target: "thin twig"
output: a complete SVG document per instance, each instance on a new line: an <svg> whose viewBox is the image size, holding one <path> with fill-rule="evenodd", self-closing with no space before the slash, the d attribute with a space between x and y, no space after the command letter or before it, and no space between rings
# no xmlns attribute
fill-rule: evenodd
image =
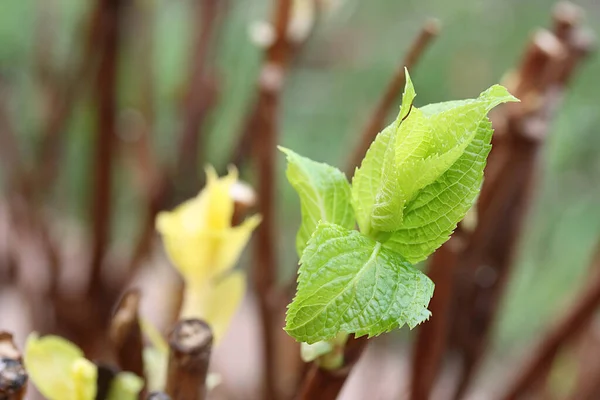
<svg viewBox="0 0 600 400"><path fill-rule="evenodd" d="M360 141L352 154L348 164L347 175L351 177L356 167L359 166L373 140L383 127L387 116L396 103L396 100L405 86L405 75L404 68L411 70L417 63L434 38L438 35L440 28L439 20L434 19L430 19L425 22L418 35L412 43L400 66L395 72L385 91L383 96L377 104L365 128L360 136Z"/></svg>
<svg viewBox="0 0 600 400"><path fill-rule="evenodd" d="M143 378L144 376L143 353L143 343L141 330L138 315L138 311L140 299L140 294L138 290L133 289L126 292L117 306L110 327L110 338L117 360L119 366L121 370L131 372Z"/></svg>
<svg viewBox="0 0 600 400"><path fill-rule="evenodd" d="M52 186L60 172L61 151L64 144L64 134L67 122L72 113L78 97L86 86L98 61L97 49L101 45L102 33L102 5L99 1L90 15L82 53L78 59L76 65L61 78L69 80L65 83L59 82L59 77L54 76L55 80L51 80L50 99L52 110L48 115L48 120L43 124L39 149L37 157L37 173L35 185L39 193L43 193Z"/></svg>
<svg viewBox="0 0 600 400"><path fill-rule="evenodd" d="M206 396L206 380L212 348L213 338L211 329L206 323L197 319L191 319L178 322L169 338L170 353L167 372L166 393L174 400L204 400Z"/></svg>
<svg viewBox="0 0 600 400"><path fill-rule="evenodd" d="M96 363L97 370L96 385L97 392L96 395L96 399L106 399L110 391L110 389L114 379L118 373L118 370L112 366L102 363Z"/></svg>
<svg viewBox="0 0 600 400"><path fill-rule="evenodd" d="M272 400L277 397L276 381L277 371L276 367L275 332L272 302L277 273L277 261L276 206L275 202L276 192L275 154L278 137L278 120L280 113L281 92L283 87L290 54L290 44L287 38L287 30L292 7L292 0L278 0L273 10L273 21L276 37L274 43L269 47L260 73L258 85L258 96L255 111L248 125L256 137L253 148L258 177L258 209L263 219L257 231L255 240L254 284L258 299L263 341L263 361L265 366L263 399Z"/></svg>
<svg viewBox="0 0 600 400"><path fill-rule="evenodd" d="M216 89L212 86L208 75L209 69L211 43L218 32L219 27L218 23L224 19L224 1L204 0L197 5L198 24L200 28L196 37L196 51L190 67L189 90L186 96L182 113L183 125L178 137L178 153L176 166L166 166L160 170L158 165L154 165L154 170L158 171L151 179L153 186L148 190L146 207L139 236L135 245L132 256L127 268L128 276L132 276L147 256L152 247L156 214L169 202L173 196L171 192L174 187L173 181L184 176L189 185L195 192L197 180L196 173L199 162L197 157L199 140L204 119L210 108L215 102ZM155 157L142 153L144 158L156 160ZM140 146L145 146L144 142L140 142Z"/></svg>
<svg viewBox="0 0 600 400"><path fill-rule="evenodd" d="M23 366L20 352L14 344L12 335L6 332L0 331L0 399L5 400L23 400L26 392L28 376Z"/></svg>
<svg viewBox="0 0 600 400"><path fill-rule="evenodd" d="M121 0L98 0L103 10L102 15L102 21L103 45L100 50L98 72L95 90L97 101L96 120L97 124L94 163L94 194L92 202L91 215L93 230L93 240L91 266L91 280L90 291L100 287L103 260L108 247L112 216L112 170L116 137L117 88L118 84L117 74L120 43L120 28Z"/></svg>
<svg viewBox="0 0 600 400"><path fill-rule="evenodd" d="M577 378L570 394L566 399L573 400L594 400L600 398L600 361L598 355L600 351L600 337L598 329L598 324L593 316L582 330L583 332L572 339L577 344L566 347L575 347L575 356L577 359Z"/></svg>
<svg viewBox="0 0 600 400"><path fill-rule="evenodd" d="M520 398L525 395L529 388L536 384L541 372L547 369L551 364L560 348L567 343L581 331L595 314L595 312L600 305L600 244L596 250L592 263L593 278L588 283L582 294L577 298L572 306L568 308L568 312L546 333L526 362L519 368L514 380L507 385L507 389L502 399L511 400Z"/></svg>
<svg viewBox="0 0 600 400"><path fill-rule="evenodd" d="M461 278L458 282L456 309L460 311L455 317L454 333L458 339L462 358L462 365L453 399L459 399L463 397L476 374L486 350L490 333L510 272L524 220L530 202L539 151L546 137L547 129L532 132L527 122L531 118L542 118L546 128L548 115L542 116L542 105L546 103L545 91L549 81L544 79L564 58L563 47L549 31L539 30L534 36L527 49L519 70L517 82L512 91L523 103L500 109L505 113L494 115L493 120L505 118L504 131L498 129L493 139L493 149L488 161L486 176L478 202L478 222L463 252L459 255L461 262ZM483 281L485 276L489 276L488 281Z"/></svg>
<svg viewBox="0 0 600 400"><path fill-rule="evenodd" d="M429 305L432 316L429 321L418 327L416 340L413 348L412 363L411 392L410 397L413 400L429 399L430 395L441 365L447 342L451 312L452 301L454 294L454 275L459 265L458 253L465 244L465 239L460 231L455 232L447 245L443 246L434 253L429 262L427 274L436 285L434 295Z"/></svg>
<svg viewBox="0 0 600 400"><path fill-rule="evenodd" d="M298 400L332 400L337 398L346 380L365 348L368 340L366 336L358 338L350 338L346 346L344 354L344 363L341 368L333 370L328 370L321 368L314 362L307 375L298 398Z"/></svg>
<svg viewBox="0 0 600 400"><path fill-rule="evenodd" d="M198 15L196 26L199 28L196 35L194 56L192 62L189 80L189 90L185 99L183 111L183 125L179 144L176 176L184 177L195 191L198 178L198 149L202 125L211 104L214 90L211 85L212 81L208 75L209 59L209 54L216 31L222 0L200 0L196 7Z"/></svg>
<svg viewBox="0 0 600 400"><path fill-rule="evenodd" d="M253 140L256 134L255 127L252 122L258 106L259 97L257 97L251 107L249 107L250 111L248 121L243 126L239 136L236 141L236 145L228 159L228 163L239 167L243 165L251 152ZM320 18L322 10L321 0L312 0L314 3L315 11L314 20L312 28L304 38L291 38L286 27L286 33L288 37L286 43L288 56L287 57L289 61L284 65L281 66L286 72L292 68L294 61L297 61L306 45L314 35L316 26Z"/></svg>
<svg viewBox="0 0 600 400"><path fill-rule="evenodd" d="M479 202L482 211L480 222L481 229L475 230L464 257L464 271L467 278L456 292L461 294L457 308L460 312L455 321L464 363L454 399L462 398L475 374L485 353L492 325L510 273L512 260L526 208L531 187L531 178L536 162L537 155L549 129L549 125L559 106L566 83L575 70L574 66L569 68L569 74L564 75L565 65L578 65L590 49L584 50L570 42L572 38L579 38L579 28L567 35L569 41L563 42L552 32L541 30L535 34L521 65L513 92L523 103L505 107L506 133L494 137L494 150L488 162L497 172L484 182ZM479 286L477 277L484 269L494 276L493 283Z"/></svg>

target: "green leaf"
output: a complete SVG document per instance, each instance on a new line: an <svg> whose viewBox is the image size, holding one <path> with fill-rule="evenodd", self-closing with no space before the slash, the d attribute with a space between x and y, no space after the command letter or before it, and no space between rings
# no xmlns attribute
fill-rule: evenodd
<svg viewBox="0 0 600 400"><path fill-rule="evenodd" d="M502 87L497 85L484 92L478 99L437 104L424 107L423 112L431 121L435 132L445 137L453 149L438 156L431 164L431 168L435 168L435 163L442 165L455 158L455 150L460 148L460 154L448 168L432 183L423 187L413 199L406 205L402 225L383 245L400 253L408 260L413 263L423 260L444 243L471 207L476 198L480 188L487 156L491 148L492 127L486 115L494 107L502 102L517 100Z"/></svg>
<svg viewBox="0 0 600 400"><path fill-rule="evenodd" d="M141 378L134 374L129 372L119 372L112 381L110 387L107 400L134 400L138 399L139 393L142 389L144 385L144 382Z"/></svg>
<svg viewBox="0 0 600 400"><path fill-rule="evenodd" d="M300 257L311 235L316 228L319 221L332 222L349 229L353 228L355 223L354 214L350 201L351 195L350 186L344 174L336 168L323 163L316 162L301 156L289 149L278 147L282 152L286 154L288 163L286 174L289 181L299 195L301 203L302 222L296 238L296 249Z"/></svg>
<svg viewBox="0 0 600 400"><path fill-rule="evenodd" d="M426 187L433 184L445 174L467 150L468 146L474 139L481 121L485 119L488 112L498 104L509 101L517 101L502 86L496 85L487 90L476 99L427 106L422 109L411 106L415 96L414 88L407 73L407 83L399 116L390 126L380 133L370 148L363 162L353 178L353 203L361 231L374 238L387 237L389 233L405 228L406 224L405 219L408 208ZM450 203L450 207L456 206Z"/></svg>
<svg viewBox="0 0 600 400"><path fill-rule="evenodd" d="M412 111L413 102L416 95L409 73L405 70L406 78L406 84L403 96L402 103L398 117L392 124L379 133L367 152L360 166L356 170L352 180L352 203L360 230L365 234L370 234L374 225L379 226L385 224L396 225L400 223L402 219L403 198L398 195L399 188L397 184L398 169L395 160L395 145L398 128ZM373 223L373 218L378 221Z"/></svg>
<svg viewBox="0 0 600 400"><path fill-rule="evenodd" d="M429 317L427 306L432 295L434 286L431 280L403 259L401 255L384 247L378 242L355 231L350 231L335 224L320 222L302 255L296 296L289 307L286 318L286 331L297 340L309 343L331 339L341 332L372 336L387 332L406 323L412 328Z"/></svg>

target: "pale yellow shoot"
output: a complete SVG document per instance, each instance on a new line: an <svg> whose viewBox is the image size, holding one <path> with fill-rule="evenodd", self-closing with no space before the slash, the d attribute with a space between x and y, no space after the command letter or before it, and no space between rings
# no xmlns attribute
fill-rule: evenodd
<svg viewBox="0 0 600 400"><path fill-rule="evenodd" d="M207 185L196 197L183 203L172 211L159 213L156 223L157 229L162 235L167 254L182 276L186 284L182 317L195 317L203 319L211 325L216 343L222 338L243 296L246 284L244 274L240 272L231 273L252 232L260 222L260 217L255 215L247 219L239 226L231 227L234 208L234 202L231 193L238 177L236 169L230 169L227 176L219 178L213 168L207 168Z"/></svg>
<svg viewBox="0 0 600 400"><path fill-rule="evenodd" d="M47 336L40 338L33 332L26 341L24 361L31 380L42 394L49 400L93 400L96 395L96 385L97 369L95 365L83 357L83 353L79 348L70 342L57 336Z"/></svg>
<svg viewBox="0 0 600 400"><path fill-rule="evenodd" d="M141 318L140 323L142 331L152 345L144 347L143 354L145 373L147 381L146 383L148 391L160 391L164 389L166 381L166 374L168 359L168 344L159 331L147 320Z"/></svg>
<svg viewBox="0 0 600 400"><path fill-rule="evenodd" d="M199 315L210 324L216 342L224 336L229 326L231 317L233 316L244 296L246 284L246 279L245 274L241 271L236 271L215 282L209 282L198 287L189 287L189 301L185 302L183 307L181 317L188 318Z"/></svg>
<svg viewBox="0 0 600 400"><path fill-rule="evenodd" d="M110 387L107 400L136 400L139 398L139 394L144 385L143 379L130 372L119 372L112 381Z"/></svg>

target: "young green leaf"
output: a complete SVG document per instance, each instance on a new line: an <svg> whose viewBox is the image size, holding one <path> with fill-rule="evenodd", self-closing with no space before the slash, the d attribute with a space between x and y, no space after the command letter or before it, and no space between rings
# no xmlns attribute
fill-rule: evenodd
<svg viewBox="0 0 600 400"><path fill-rule="evenodd" d="M399 188L397 184L398 169L395 160L395 146L398 128L402 123L412 112L413 102L416 95L411 79L406 70L406 84L398 118L389 126L379 133L369 149L359 168L357 168L352 180L352 203L360 230L365 234L370 234L374 225L396 225L401 223L404 200L399 194ZM374 224L373 219L377 220Z"/></svg>
<svg viewBox="0 0 600 400"><path fill-rule="evenodd" d="M322 222L317 227L302 255L296 297L289 307L286 318L286 331L297 340L309 343L331 339L341 332L372 336L387 332L406 323L412 328L429 317L428 304L433 292L434 286L431 280L403 259L401 255L384 247L379 243L355 231L351 231L335 224Z"/></svg>
<svg viewBox="0 0 600 400"><path fill-rule="evenodd" d="M300 257L311 235L316 228L319 221L334 223L351 230L355 225L354 213L350 202L351 194L350 186L344 174L336 168L323 163L316 162L283 147L278 148L286 154L288 163L286 174L289 181L299 195L301 203L302 222L296 238L296 249Z"/></svg>
<svg viewBox="0 0 600 400"><path fill-rule="evenodd" d="M141 391L144 385L144 381L136 375L130 372L119 372L114 378L111 383L108 395L106 400L134 400L138 399L140 391Z"/></svg>
<svg viewBox="0 0 600 400"><path fill-rule="evenodd" d="M406 112L407 104L412 104L415 94L413 87L407 72L407 82L403 104L398 118L376 138L353 179L353 203L362 232L375 238L379 237L379 232L392 232L404 228L407 209L416 199L422 190L442 177L463 154L474 139L481 121L485 119L487 114L492 108L501 103L516 100L502 86L496 85L484 92L477 99L433 105L418 109L412 105ZM451 202L446 205L454 207Z"/></svg>
<svg viewBox="0 0 600 400"><path fill-rule="evenodd" d="M457 144L454 149L463 147L458 131L469 132L473 138L469 140L460 155L442 175L432 183L426 186L406 205L402 225L383 245L400 253L408 260L413 263L423 260L444 243L473 204L481 186L486 159L491 147L492 128L486 114L499 103L517 100L502 87L496 85L481 94L478 99L430 105L423 108L423 112L431 121L435 132L442 133L452 145Z"/></svg>

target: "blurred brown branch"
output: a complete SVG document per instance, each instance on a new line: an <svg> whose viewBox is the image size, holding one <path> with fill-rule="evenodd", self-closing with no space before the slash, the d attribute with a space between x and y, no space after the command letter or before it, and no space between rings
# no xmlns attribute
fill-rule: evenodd
<svg viewBox="0 0 600 400"><path fill-rule="evenodd" d="M278 79L285 76L296 60L315 31L314 24L307 36L300 41L294 41L289 36L289 21L292 17L290 8L290 14L285 26L281 25L283 21L282 14L275 14L273 22L275 33L275 42L268 46L259 78L259 85L278 85ZM243 126L229 159L228 163L241 167L247 159L253 148L253 141L257 135L255 123L256 116L258 112L260 100L260 96L258 94L253 101L246 121ZM285 36L280 40L285 46L279 46L285 49L286 57L286 62L279 65L280 70L267 68L268 54L279 39L279 33ZM314 0L316 10L315 21L318 21L322 8L320 0ZM263 78L267 81L262 82Z"/></svg>
<svg viewBox="0 0 600 400"><path fill-rule="evenodd" d="M216 93L216 87L214 87L215 76L211 75L211 59L210 55L211 45L218 30L218 26L223 13L221 9L224 7L222 0L201 0L196 7L198 14L197 21L197 30L188 87L188 91L184 100L182 117L184 122L179 139L178 159L175 176L186 177L187 182L191 184L192 190L197 192L198 168L198 150L200 138L202 134L202 124L214 100Z"/></svg>
<svg viewBox="0 0 600 400"><path fill-rule="evenodd" d="M168 338L170 349L165 392L174 400L204 400L206 396L206 381L212 348L213 338L211 328L202 321L195 319L179 321Z"/></svg>
<svg viewBox="0 0 600 400"><path fill-rule="evenodd" d="M265 367L264 390L263 398L270 400L277 399L276 378L277 374L276 363L274 306L273 302L277 273L277 237L275 191L276 174L275 169L275 155L278 137L281 95L286 75L291 49L287 36L287 29L291 14L292 0L275 0L272 19L275 32L275 40L267 50L259 75L257 86L257 98L254 109L249 120L247 129L252 132L254 137L253 143L254 159L258 176L257 192L258 198L258 210L263 219L257 230L255 239L254 284L258 299L263 341L263 362Z"/></svg>
<svg viewBox="0 0 600 400"><path fill-rule="evenodd" d="M7 400L23 400L26 393L28 376L23 366L21 355L14 343L12 335L6 332L0 332L0 399Z"/></svg>
<svg viewBox="0 0 600 400"><path fill-rule="evenodd" d="M349 375L365 349L368 341L366 335L355 339L352 335L349 339L344 352L344 363L339 369L329 370L321 368L315 363L311 365L299 394L298 400L333 400L337 398Z"/></svg>
<svg viewBox="0 0 600 400"><path fill-rule="evenodd" d="M143 342L140 324L138 317L138 311L140 299L140 294L138 290L133 289L126 292L121 299L115 310L111 323L109 334L119 367L124 371L128 371L133 373L142 378L145 377L143 359Z"/></svg>
<svg viewBox="0 0 600 400"><path fill-rule="evenodd" d="M97 121L93 181L95 182L92 202L91 215L93 230L93 238L91 262L91 280L90 291L96 290L101 279L102 263L108 247L112 216L112 171L117 132L116 128L117 96L117 77L121 36L120 17L123 4L122 0L98 0L102 7L101 27L102 35L102 45L99 51L99 63L95 89L97 105L96 114Z"/></svg>
<svg viewBox="0 0 600 400"><path fill-rule="evenodd" d="M429 273L436 283L436 292L430 306L433 316L431 321L419 327L416 347L413 355L412 398L418 400L429 397L448 346L453 345L458 348L462 366L454 398L458 399L464 396L486 351L487 342L510 271L530 197L537 156L564 91L566 81L574 70L572 66L581 60L581 52L549 31L539 30L532 37L518 70L510 74L506 83L512 93L521 99L522 103L503 107L491 116L495 129L492 149L485 172L485 179L477 205L477 225L471 230L460 229L430 260ZM557 24L560 28L561 37L572 39L579 36L565 29L565 23ZM570 72L566 74L567 65Z"/></svg>
<svg viewBox="0 0 600 400"><path fill-rule="evenodd" d="M148 135L150 130L146 129L138 144L137 155L140 162L140 170L145 171L150 185L145 191L147 198L141 229L128 265L128 274L131 278L151 250L156 214L170 202L174 196L175 182L182 182L195 192L198 190L198 149L201 136L203 122L210 108L215 105L216 89L213 84L210 52L226 10L226 3L213 0L203 0L196 5L197 30L194 55L191 61L188 89L182 108L182 125L178 137L178 155L174 166L156 166L157 157L151 154ZM146 168L147 163L151 163L151 169ZM192 194L184 192L185 197Z"/></svg>
<svg viewBox="0 0 600 400"><path fill-rule="evenodd" d="M35 186L40 195L50 189L60 173L62 149L65 144L64 137L66 126L76 104L77 99L87 86L87 83L95 70L99 61L99 54L97 50L102 40L103 6L97 2L89 16L89 20L80 55L71 69L60 75L54 71L50 76L46 76L47 96L46 100L51 111L47 113L47 120L43 125L41 136L41 141L38 152L36 170L33 176ZM39 39L44 41L44 44L38 43L38 47L50 45L41 35ZM49 73L47 65L45 74Z"/></svg>

